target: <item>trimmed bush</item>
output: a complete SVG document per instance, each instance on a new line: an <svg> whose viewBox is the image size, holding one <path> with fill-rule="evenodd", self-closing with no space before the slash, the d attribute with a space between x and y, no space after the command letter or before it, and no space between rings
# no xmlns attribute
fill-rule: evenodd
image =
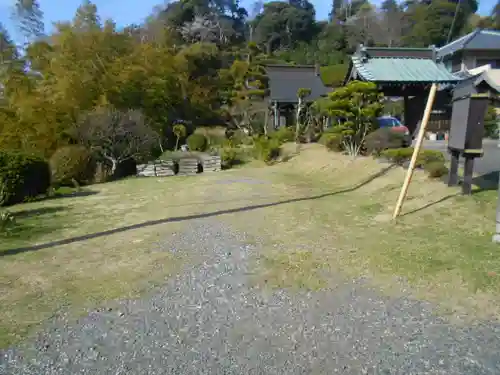
<svg viewBox="0 0 500 375"><path fill-rule="evenodd" d="M445 163L445 158L442 152L441 152L437 150L421 150L418 157L417 162L418 163L420 162L422 166L435 162L439 162L443 164Z"/></svg>
<svg viewBox="0 0 500 375"><path fill-rule="evenodd" d="M381 152L379 155L394 163L400 165L410 160L413 154L414 148L410 147L406 148L388 149ZM444 155L440 151L436 150L421 150L418 156L416 163L416 167L424 167L429 164L436 162L442 163L444 166L445 160Z"/></svg>
<svg viewBox="0 0 500 375"><path fill-rule="evenodd" d="M343 142L343 137L341 134L337 133L324 133L320 139L320 143L324 145L328 150L336 152L341 152L343 151L343 147L342 140Z"/></svg>
<svg viewBox="0 0 500 375"><path fill-rule="evenodd" d="M378 156L383 150L399 148L402 148L404 144L404 135L399 133L395 132L388 128L380 128L368 134L365 139L365 147L367 154Z"/></svg>
<svg viewBox="0 0 500 375"><path fill-rule="evenodd" d="M272 139L276 140L281 144L288 142L291 142L295 140L295 130L289 127L280 127L280 128L272 132L270 132L269 137Z"/></svg>
<svg viewBox="0 0 500 375"><path fill-rule="evenodd" d="M22 202L46 193L50 186L51 176L49 165L45 160L39 157L27 154L16 152L0 152L0 206L7 206Z"/></svg>
<svg viewBox="0 0 500 375"><path fill-rule="evenodd" d="M83 185L91 183L95 173L96 167L96 163L89 150L83 146L73 145L61 147L52 155L49 161L52 177L52 184L56 186L66 186Z"/></svg>
<svg viewBox="0 0 500 375"><path fill-rule="evenodd" d="M432 161L424 166L424 169L428 174L430 178L439 178L447 174L448 174L448 169L443 161Z"/></svg>
<svg viewBox="0 0 500 375"><path fill-rule="evenodd" d="M260 137L255 141L254 146L254 154L256 159L264 161L264 162L269 163L276 159L280 156L281 149L280 148L281 144L278 139L272 138Z"/></svg>
<svg viewBox="0 0 500 375"><path fill-rule="evenodd" d="M343 130L344 130L342 126L336 125L334 126L329 127L322 133L327 134L342 134Z"/></svg>
<svg viewBox="0 0 500 375"><path fill-rule="evenodd" d="M394 148L390 149L386 149L380 152L380 156L387 159L387 160L399 165L403 164L405 161L410 160L413 153L413 148Z"/></svg>
<svg viewBox="0 0 500 375"><path fill-rule="evenodd" d="M200 134L194 133L196 134L191 134L187 139L187 143L190 151L200 151L202 152L206 150L208 146L208 142L206 136L202 135L204 134Z"/></svg>

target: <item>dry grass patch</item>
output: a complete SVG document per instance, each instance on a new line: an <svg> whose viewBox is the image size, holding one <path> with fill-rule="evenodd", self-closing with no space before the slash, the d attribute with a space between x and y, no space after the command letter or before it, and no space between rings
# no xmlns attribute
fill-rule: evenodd
<svg viewBox="0 0 500 375"><path fill-rule="evenodd" d="M276 243L292 255L297 248L313 252L315 259L323 259L321 267L327 266L349 276L369 276L375 284L390 293L397 293L410 286L412 294L435 302L448 312L471 317L499 316L500 296L500 253L497 245L490 243L494 226L496 193L487 191L477 193L471 197L460 197L458 188L449 188L441 182L430 180L422 171L415 174L401 215L397 221L390 220L405 173L402 168L391 168L370 158L350 159L342 155L327 152L317 145L305 146L303 152L288 163L262 170L269 178L293 191L292 195L303 199L265 208L255 214L261 219L252 220L246 215L241 225L259 234L271 250ZM266 257L276 257L276 262L266 260L268 266L264 273L291 274L280 258L285 255L270 250ZM314 274L318 264L303 262L301 274ZM239 219L236 215L230 220L236 225ZM283 285L282 280L275 285Z"/></svg>
<svg viewBox="0 0 500 375"><path fill-rule="evenodd" d="M229 172L188 177L152 178L135 178L90 187L95 193L78 197L47 200L15 206L10 209L16 216L16 225L7 235L3 234L0 240L0 346L4 347L16 341L62 308L77 312L106 300L137 295L140 291L162 281L183 263L197 261L195 248L173 254L168 251L157 251L158 243L167 243L172 233L183 230L190 220L200 215L216 216L223 215L225 211L245 207L251 202L261 204L278 199L281 194L261 194L264 184L238 183L242 176Z"/></svg>
<svg viewBox="0 0 500 375"><path fill-rule="evenodd" d="M0 345L4 346L25 335L62 307L77 312L100 301L134 295L152 284L158 283L186 262L198 261L192 248L173 254L167 251L156 251L158 242L167 243L171 233L185 229L185 224L195 217L212 217L244 231L264 248L257 258L256 279L269 287L318 289L332 281L331 275L369 276L373 283L388 293L399 293L410 285L415 296L434 301L450 313L475 317L499 315L500 297L500 250L490 241L494 227L496 192L482 192L466 198L457 195L459 191L427 178L424 173L416 173L400 218L395 223L390 219L405 172L400 168L392 168L368 158L353 159L325 151L322 146L302 146L302 151L288 162L264 168L248 168L189 177L131 179L92 187L96 194L20 205L11 208L18 218L18 228L0 239ZM79 240L56 244L51 242L69 239Z"/></svg>

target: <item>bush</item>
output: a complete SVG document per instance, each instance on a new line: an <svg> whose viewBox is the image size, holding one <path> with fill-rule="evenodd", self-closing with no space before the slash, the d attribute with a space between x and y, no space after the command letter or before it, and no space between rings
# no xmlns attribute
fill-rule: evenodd
<svg viewBox="0 0 500 375"><path fill-rule="evenodd" d="M264 161L268 163L274 160L279 157L281 152L280 148L281 144L278 139L272 138L260 137L255 141L254 148L254 154L257 159Z"/></svg>
<svg viewBox="0 0 500 375"><path fill-rule="evenodd" d="M327 133L323 134L319 141L319 142L325 146L328 150L336 152L342 152L343 150L343 143L342 145L343 138L341 134L331 133Z"/></svg>
<svg viewBox="0 0 500 375"><path fill-rule="evenodd" d="M234 145L241 145L239 144L248 145L252 145L254 140L243 131L239 129L232 133L232 134L230 139Z"/></svg>
<svg viewBox="0 0 500 375"><path fill-rule="evenodd" d="M448 174L448 169L443 161L432 161L424 166L424 170L428 173L429 177L434 178L439 178L447 174Z"/></svg>
<svg viewBox="0 0 500 375"><path fill-rule="evenodd" d="M390 149L401 148L404 144L404 138L403 134L397 133L388 128L380 128L368 134L365 139L365 146L367 154L375 155L378 156L384 150Z"/></svg>
<svg viewBox="0 0 500 375"><path fill-rule="evenodd" d="M0 234L6 230L10 226L14 223L15 223L15 218L13 214L6 210L0 210Z"/></svg>
<svg viewBox="0 0 500 375"><path fill-rule="evenodd" d="M410 147L409 148L389 149L385 150L380 153L380 156L384 157L393 163L401 165L405 162L410 161L413 154L414 148ZM421 167L425 168L426 166L432 163L440 163L444 165L445 161L444 155L440 151L436 150L421 150L418 156L416 163L416 167Z"/></svg>
<svg viewBox="0 0 500 375"><path fill-rule="evenodd" d="M295 140L295 133L293 129L288 127L280 127L279 129L272 132L270 132L269 136L270 138L278 141L280 145L287 142L291 142Z"/></svg>
<svg viewBox="0 0 500 375"><path fill-rule="evenodd" d="M239 164L240 160L239 161L237 150L233 148L226 147L222 149L221 150L220 154L221 158L221 165L223 169L228 169L237 164Z"/></svg>
<svg viewBox="0 0 500 375"><path fill-rule="evenodd" d="M328 127L325 131L324 129L324 134L342 134L343 130L344 130L342 126L336 125L334 126Z"/></svg>
<svg viewBox="0 0 500 375"><path fill-rule="evenodd" d="M19 203L46 193L50 186L51 176L49 165L44 159L31 155L15 152L0 152L0 206L5 206Z"/></svg>
<svg viewBox="0 0 500 375"><path fill-rule="evenodd" d="M96 166L95 161L89 150L82 146L71 145L60 148L54 152L49 161L52 177L52 184L56 186L74 186L75 184L82 185L91 183L95 172Z"/></svg>
<svg viewBox="0 0 500 375"><path fill-rule="evenodd" d="M443 164L445 163L445 158L442 152L441 152L437 150L421 150L418 157L417 162L418 165L424 166L431 163L435 162L439 162Z"/></svg>
<svg viewBox="0 0 500 375"><path fill-rule="evenodd" d="M190 135L187 139L187 143L190 151L199 151L203 152L207 149L208 143L206 136L202 135L204 134L199 134L195 133Z"/></svg>

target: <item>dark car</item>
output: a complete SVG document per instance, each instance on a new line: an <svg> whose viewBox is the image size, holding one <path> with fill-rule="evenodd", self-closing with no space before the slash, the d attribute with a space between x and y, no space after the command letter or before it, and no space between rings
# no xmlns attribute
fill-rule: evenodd
<svg viewBox="0 0 500 375"><path fill-rule="evenodd" d="M410 133L408 128L400 122L397 118L390 116L382 116L377 118L377 122L380 128L390 128L393 132L399 133L403 135L403 147L409 147L412 143L412 137Z"/></svg>

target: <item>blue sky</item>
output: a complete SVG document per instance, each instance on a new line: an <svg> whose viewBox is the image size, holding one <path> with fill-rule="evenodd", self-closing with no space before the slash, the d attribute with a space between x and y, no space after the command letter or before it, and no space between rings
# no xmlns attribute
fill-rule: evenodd
<svg viewBox="0 0 500 375"><path fill-rule="evenodd" d="M99 13L103 19L112 18L120 26L134 23L138 23L149 15L155 6L162 3L162 0L94 0L99 9ZM48 31L50 30L52 22L63 20L68 20L72 18L76 9L80 4L82 0L39 0L44 13ZM10 7L15 0L0 0L0 22L4 23L9 29L12 29L10 18ZM317 13L318 19L324 19L327 17L331 0L309 0L314 4ZM493 5L496 0L481 0L479 13L486 14L492 9ZM253 1L251 0L242 0L243 5L249 8ZM380 2L380 0L376 0L375 3Z"/></svg>

